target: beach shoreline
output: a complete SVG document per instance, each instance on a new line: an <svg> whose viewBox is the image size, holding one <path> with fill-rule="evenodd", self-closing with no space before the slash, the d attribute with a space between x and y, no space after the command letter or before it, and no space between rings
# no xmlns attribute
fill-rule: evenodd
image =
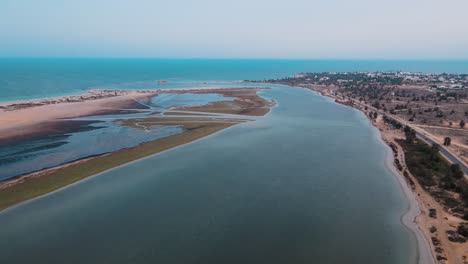
<svg viewBox="0 0 468 264"><path fill-rule="evenodd" d="M418 202L416 195L410 188L401 172L395 166L393 158L393 151L378 128L369 120L370 125L372 126L376 134L378 140L386 149L386 154L385 165L392 175L394 175L400 187L408 202L408 207L406 212L401 215L400 219L403 225L407 227L411 231L415 238L418 249L416 253L417 257L417 263L420 264L438 263L434 253L434 249L431 244L430 237L427 237L421 227L417 220L422 213L422 209L420 207L420 202Z"/></svg>
<svg viewBox="0 0 468 264"><path fill-rule="evenodd" d="M15 139L47 133L55 130L54 126L58 123L64 122L68 119L88 116L100 114L110 114L127 109L142 108L137 100L143 100L156 94L153 92L123 91L116 93L108 90L101 93L97 97L95 92L89 92L84 94L51 98L47 99L7 102L1 103L0 114L0 144L9 139Z"/></svg>

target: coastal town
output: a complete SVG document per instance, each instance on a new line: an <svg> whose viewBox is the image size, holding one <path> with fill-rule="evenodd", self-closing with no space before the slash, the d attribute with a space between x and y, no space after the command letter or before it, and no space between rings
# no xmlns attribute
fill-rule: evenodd
<svg viewBox="0 0 468 264"><path fill-rule="evenodd" d="M365 72L343 73L331 72L329 73L302 73L286 78L260 81L267 83L281 84L307 88L333 98L336 102L356 108L364 112L374 126L378 128L384 141L390 146L393 154L393 162L397 170L405 180L415 195L422 213L415 220L429 243L437 263L467 263L468 247L468 184L467 180L468 144L468 128L465 124L468 119L468 74L446 74L395 72Z"/></svg>

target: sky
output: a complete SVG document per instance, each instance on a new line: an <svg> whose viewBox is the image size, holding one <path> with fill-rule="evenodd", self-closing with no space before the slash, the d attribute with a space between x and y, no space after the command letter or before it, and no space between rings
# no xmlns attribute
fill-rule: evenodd
<svg viewBox="0 0 468 264"><path fill-rule="evenodd" d="M277 58L300 59L468 59L468 0L282 0L131 0L0 0L0 57L144 57L167 58Z"/></svg>

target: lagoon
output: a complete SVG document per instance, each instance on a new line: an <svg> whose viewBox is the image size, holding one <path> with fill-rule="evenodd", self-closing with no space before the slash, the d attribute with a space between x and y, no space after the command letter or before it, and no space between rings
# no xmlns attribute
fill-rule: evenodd
<svg viewBox="0 0 468 264"><path fill-rule="evenodd" d="M363 114L353 109L339 105L308 90L283 86L273 86L271 90L261 91L263 96L276 100L278 104L268 115L253 122L243 123L202 139L108 171L53 193L0 212L0 262L19 263L320 263L416 263L417 248L414 236L401 222L401 216L407 211L408 203L396 178L386 166L388 148L379 141L378 134Z"/></svg>

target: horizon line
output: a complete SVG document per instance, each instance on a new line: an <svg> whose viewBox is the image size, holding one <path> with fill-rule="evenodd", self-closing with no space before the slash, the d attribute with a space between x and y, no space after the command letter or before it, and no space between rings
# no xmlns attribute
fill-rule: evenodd
<svg viewBox="0 0 468 264"><path fill-rule="evenodd" d="M285 57L157 57L127 56L1 56L0 54L0 59L143 59L166 60L273 60L296 61L459 61L461 62L468 61L468 58L384 58L386 57L378 58L309 58L305 57L303 58L299 58L295 57L291 58Z"/></svg>

